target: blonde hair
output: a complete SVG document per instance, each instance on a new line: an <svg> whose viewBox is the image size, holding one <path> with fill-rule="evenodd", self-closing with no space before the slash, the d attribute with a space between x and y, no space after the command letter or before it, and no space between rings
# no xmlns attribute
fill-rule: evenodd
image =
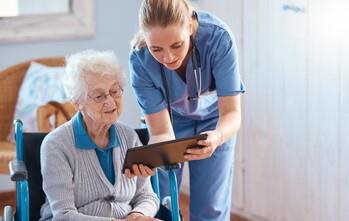
<svg viewBox="0 0 349 221"><path fill-rule="evenodd" d="M131 43L132 47L139 49L145 47L146 45L144 38L144 32L146 32L148 28L156 26L164 27L175 24L183 25L189 20L193 13L193 9L187 0L143 0L140 8L139 15L139 26L140 30L134 37Z"/></svg>
<svg viewBox="0 0 349 221"><path fill-rule="evenodd" d="M73 103L80 103L86 99L87 95L87 86L85 81L86 75L110 75L115 76L121 88L123 88L125 83L125 77L120 65L119 64L116 55L111 51L84 50L66 57L66 61L65 74L63 78L63 84L65 91L67 95Z"/></svg>

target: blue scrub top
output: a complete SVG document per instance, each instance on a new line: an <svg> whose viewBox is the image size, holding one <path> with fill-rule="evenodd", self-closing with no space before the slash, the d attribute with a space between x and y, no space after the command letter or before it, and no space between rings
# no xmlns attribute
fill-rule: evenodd
<svg viewBox="0 0 349 221"><path fill-rule="evenodd" d="M73 130L75 142L76 147L80 149L95 149L99 162L104 173L107 178L111 184L115 185L115 177L113 159L113 147L120 147L119 142L117 134L115 125L113 124L109 129L109 142L106 147L102 149L95 144L88 134L84 126L83 121L82 115L79 111L73 118Z"/></svg>
<svg viewBox="0 0 349 221"><path fill-rule="evenodd" d="M164 65L164 71L168 82L171 98L170 97L173 114L173 118L174 129L179 128L175 126L189 120L194 124L202 122L210 122L210 129L214 129L217 122L219 114L218 109L218 96L227 96L236 95L245 91L244 85L240 78L238 63L238 55L236 45L233 34L227 25L217 17L207 12L201 11L197 11L199 26L195 37L194 42L200 54L200 58L202 73L202 88L200 98L195 100L188 100L188 96L194 96L197 92L197 88L194 75L192 58L189 59L186 71L186 84L176 72L168 69ZM130 53L129 65L131 82L133 87L140 107L144 114L149 114L156 113L168 107L164 96L165 91L161 75L161 69L159 64L150 53L147 47L139 49L133 48Z"/></svg>

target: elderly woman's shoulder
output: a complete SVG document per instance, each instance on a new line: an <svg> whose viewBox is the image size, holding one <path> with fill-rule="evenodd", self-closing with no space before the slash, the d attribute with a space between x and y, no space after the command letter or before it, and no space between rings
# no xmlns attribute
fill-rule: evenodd
<svg viewBox="0 0 349 221"><path fill-rule="evenodd" d="M125 133L125 134L131 136L129 135L137 136L137 135L134 129L133 128L129 126L124 123L120 122L116 122L118 123L115 123L116 128L118 132Z"/></svg>
<svg viewBox="0 0 349 221"><path fill-rule="evenodd" d="M65 123L56 128L50 132L46 135L43 141L43 144L48 143L60 143L64 142L65 143L70 141L69 137L73 137L72 134L72 129L70 123L68 123L69 121Z"/></svg>

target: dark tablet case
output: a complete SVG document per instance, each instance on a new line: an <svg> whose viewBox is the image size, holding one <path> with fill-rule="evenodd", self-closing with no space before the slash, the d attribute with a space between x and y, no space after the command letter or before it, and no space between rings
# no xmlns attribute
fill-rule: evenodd
<svg viewBox="0 0 349 221"><path fill-rule="evenodd" d="M130 169L133 164L142 164L147 166L150 168L155 168L155 167L171 165L186 161L184 158L184 154L187 148L202 148L197 143L198 140L204 140L207 138L207 134L202 134L192 137L172 140L143 146L128 149L126 154L122 171L124 173L125 169Z"/></svg>

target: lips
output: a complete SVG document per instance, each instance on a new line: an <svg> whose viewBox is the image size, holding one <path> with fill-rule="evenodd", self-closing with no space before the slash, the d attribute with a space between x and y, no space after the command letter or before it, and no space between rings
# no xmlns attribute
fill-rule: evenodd
<svg viewBox="0 0 349 221"><path fill-rule="evenodd" d="M109 114L114 113L116 110L116 108L113 109L108 111L106 111L103 113Z"/></svg>
<svg viewBox="0 0 349 221"><path fill-rule="evenodd" d="M169 63L165 63L165 65L169 67L174 66L176 66L178 64L179 60L175 60L174 62Z"/></svg>
<svg viewBox="0 0 349 221"><path fill-rule="evenodd" d="M176 60L170 63L167 64L171 65L177 63L178 60Z"/></svg>

